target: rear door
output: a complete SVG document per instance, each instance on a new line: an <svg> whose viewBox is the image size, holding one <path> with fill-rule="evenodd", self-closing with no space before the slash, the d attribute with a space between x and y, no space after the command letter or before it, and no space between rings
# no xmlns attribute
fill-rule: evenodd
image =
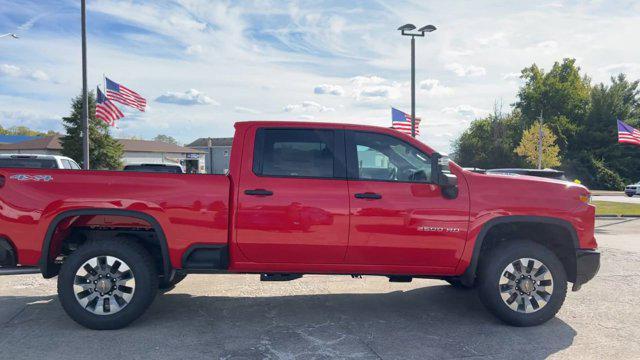
<svg viewBox="0 0 640 360"><path fill-rule="evenodd" d="M432 183L431 164L430 156L416 147L389 134L359 131L346 131L347 159L351 210L349 247L346 262L355 264L423 266L431 268L451 268L457 265L465 243L468 223L469 202L466 189L461 188L457 199L447 199L442 196L440 187Z"/></svg>
<svg viewBox="0 0 640 360"><path fill-rule="evenodd" d="M249 130L245 142L249 144L243 150L236 224L236 240L241 251L250 261L269 263L319 263L326 264L343 263L346 251L349 231L349 206L344 153L344 131L336 129L275 128L254 128Z"/></svg>

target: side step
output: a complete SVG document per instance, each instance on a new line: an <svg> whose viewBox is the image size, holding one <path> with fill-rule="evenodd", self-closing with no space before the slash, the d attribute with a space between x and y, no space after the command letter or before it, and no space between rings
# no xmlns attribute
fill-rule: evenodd
<svg viewBox="0 0 640 360"><path fill-rule="evenodd" d="M290 281L301 278L304 275L300 274L293 274L271 273L263 273L261 274L260 275L260 281Z"/></svg>
<svg viewBox="0 0 640 360"><path fill-rule="evenodd" d="M395 275L393 276L388 276L389 280L389 282L403 283L407 283L412 282L413 277L409 276Z"/></svg>
<svg viewBox="0 0 640 360"><path fill-rule="evenodd" d="M38 274L41 272L39 267L21 267L18 266L14 267L0 267L0 276L5 275L11 275L32 274Z"/></svg>

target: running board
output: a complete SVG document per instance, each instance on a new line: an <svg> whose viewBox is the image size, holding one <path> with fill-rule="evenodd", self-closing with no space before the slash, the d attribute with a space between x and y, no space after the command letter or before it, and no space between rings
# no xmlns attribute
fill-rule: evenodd
<svg viewBox="0 0 640 360"><path fill-rule="evenodd" d="M261 274L260 275L260 281L290 281L301 278L304 275L300 274L294 274L272 273L263 273Z"/></svg>
<svg viewBox="0 0 640 360"><path fill-rule="evenodd" d="M11 275L32 274L37 274L41 272L39 267L0 267L0 276L5 275Z"/></svg>

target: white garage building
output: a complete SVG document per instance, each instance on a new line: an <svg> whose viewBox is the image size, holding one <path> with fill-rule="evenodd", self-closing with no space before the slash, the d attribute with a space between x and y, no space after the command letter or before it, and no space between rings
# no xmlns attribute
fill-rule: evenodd
<svg viewBox="0 0 640 360"><path fill-rule="evenodd" d="M147 163L156 164L178 164L182 165L184 170L189 172L192 168L199 173L205 173L205 152L201 150L179 146L163 142L155 141L123 139L116 139L123 145L124 151L122 160L123 165ZM50 137L43 137L20 142L0 144L0 154L42 154L61 155L62 147L60 143L60 136L54 136Z"/></svg>

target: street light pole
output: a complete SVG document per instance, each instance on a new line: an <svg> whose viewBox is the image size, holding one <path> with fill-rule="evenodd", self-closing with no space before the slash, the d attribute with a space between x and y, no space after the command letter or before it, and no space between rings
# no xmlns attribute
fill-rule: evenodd
<svg viewBox="0 0 640 360"><path fill-rule="evenodd" d="M90 166L89 161L89 126L88 105L87 82L87 66L86 43L86 0L81 0L81 23L82 45L82 78L83 82L82 99L82 117L81 115L83 134L83 169L89 170Z"/></svg>
<svg viewBox="0 0 640 360"><path fill-rule="evenodd" d="M414 137L416 136L416 131L415 124L416 126L415 105L415 36L424 37L425 34L436 30L436 27L432 25L428 25L423 27L419 29L417 33L411 33L409 32L417 28L412 24L406 24L398 28L403 36L411 36L411 136Z"/></svg>
<svg viewBox="0 0 640 360"><path fill-rule="evenodd" d="M411 38L411 136L415 138L416 134L415 129L415 38L413 35Z"/></svg>

